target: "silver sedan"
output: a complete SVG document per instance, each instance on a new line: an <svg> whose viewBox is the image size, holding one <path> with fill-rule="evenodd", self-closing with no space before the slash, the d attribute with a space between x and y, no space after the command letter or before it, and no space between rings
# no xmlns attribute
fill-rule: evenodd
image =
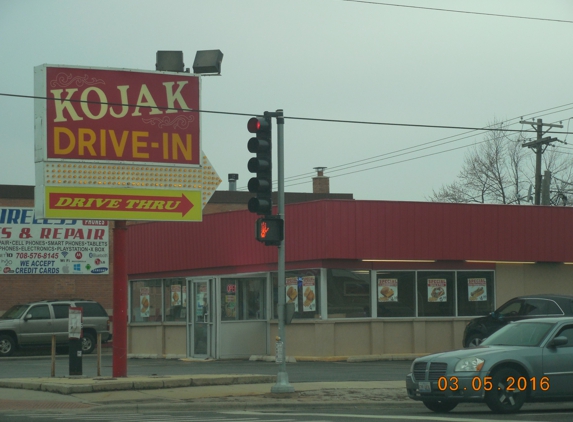
<svg viewBox="0 0 573 422"><path fill-rule="evenodd" d="M517 412L526 401L573 401L573 318L542 318L511 323L490 336L477 348L459 350L429 355L415 360L406 379L407 393L411 399L422 401L427 408L435 412L447 412L455 408L460 402L485 402L494 413L508 413Z"/></svg>

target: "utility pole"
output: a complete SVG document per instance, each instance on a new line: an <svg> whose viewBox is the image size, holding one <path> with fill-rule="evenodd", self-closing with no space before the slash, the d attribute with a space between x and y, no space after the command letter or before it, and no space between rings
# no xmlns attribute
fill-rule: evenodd
<svg viewBox="0 0 573 422"><path fill-rule="evenodd" d="M535 205L540 205L541 201L541 187L542 179L541 170L542 154L551 143L559 140L556 138L547 137L543 138L543 135L549 131L552 127L563 128L563 125L559 124L543 123L542 119L537 119L536 123L533 121L520 121L521 124L529 124L536 130L537 136L536 140L524 143L521 147L528 147L535 150L536 157L535 178ZM543 127L549 128L543 133Z"/></svg>

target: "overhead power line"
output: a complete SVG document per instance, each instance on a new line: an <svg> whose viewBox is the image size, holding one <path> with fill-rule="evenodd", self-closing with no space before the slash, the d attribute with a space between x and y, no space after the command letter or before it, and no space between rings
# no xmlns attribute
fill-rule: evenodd
<svg viewBox="0 0 573 422"><path fill-rule="evenodd" d="M501 14L480 12L458 10L450 9L427 7L408 5L380 2L361 0L342 0L348 2L369 4L371 5L386 6L408 8L442 12L457 13L486 16L517 19L534 20L573 24L573 21L567 20L556 19L525 16Z"/></svg>
<svg viewBox="0 0 573 422"><path fill-rule="evenodd" d="M334 123L391 126L464 130L470 131L464 133L424 143L418 145L352 162L333 167L339 169L334 171L343 171L355 167L371 164L375 162L390 159L459 141L476 135L471 135L460 138L460 136L477 131L490 131L522 133L536 133L536 130L508 129L493 125L479 128L475 127L402 123L367 121L334 119L288 116L284 116L285 119L304 121ZM34 99L68 102L93 104L97 105L120 106L147 108L156 108L162 110L168 110L238 116L245 116L252 117L258 113L231 112L199 109L187 109L183 108L107 102L72 99L59 99L40 96L35 96L18 94L0 93L0 96L17 98ZM331 176L336 177L414 160L468 147L470 144L403 160ZM547 114L552 114L565 111L572 108L562 109L573 104L571 103L536 112L528 115L536 115L550 110L561 109ZM286 180L295 181L303 177L308 177L308 173L297 176L291 176ZM452 138L458 138L437 145L425 146L434 143L447 140ZM556 134L569 134L568 130L564 132L552 132ZM287 185L290 186L307 182L302 182ZM471 145L482 143L478 142Z"/></svg>
<svg viewBox="0 0 573 422"><path fill-rule="evenodd" d="M128 103L121 103L74 99L63 99L29 95L0 93L1 96L17 98L34 99L90 104L98 105L135 107L146 108L153 108L167 111L167 110L214 114L240 116L250 117L259 115L259 113L234 112L199 109L191 109L153 105L154 106ZM405 123L368 121L333 119L308 117L286 116L285 114L284 119L305 121L335 123L390 126L408 127L425 128L463 130L488 130L486 129L477 127L461 126L440 125ZM494 129L498 131L511 132L526 132L537 133L533 130L510 129ZM558 134L567 132L552 132Z"/></svg>

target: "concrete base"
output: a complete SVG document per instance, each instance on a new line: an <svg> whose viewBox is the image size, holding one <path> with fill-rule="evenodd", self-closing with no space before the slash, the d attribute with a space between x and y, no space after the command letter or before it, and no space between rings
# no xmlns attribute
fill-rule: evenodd
<svg viewBox="0 0 573 422"><path fill-rule="evenodd" d="M288 378L288 374L285 372L279 372L277 376L277 380L276 384L272 387L271 388L271 393L292 393L295 391L293 386L289 384Z"/></svg>

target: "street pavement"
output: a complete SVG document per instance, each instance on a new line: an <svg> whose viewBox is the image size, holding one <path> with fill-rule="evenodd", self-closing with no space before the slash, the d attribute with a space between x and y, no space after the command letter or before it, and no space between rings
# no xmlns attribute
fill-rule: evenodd
<svg viewBox="0 0 573 422"><path fill-rule="evenodd" d="M295 404L299 406L323 406L329 403L356 405L377 405L383 402L387 403L417 405L406 397L404 380L384 381L331 381L290 383L294 389L293 393L272 393L271 388L275 385L278 365L274 365L274 374L217 373L174 375L138 375L116 378L110 376L96 377L72 377L68 376L44 377L6 378L0 375L0 410L49 412L116 411L126 412L140 409L161 410L211 410L215 408L244 409L271 408L275 409ZM385 357L390 360L396 357Z"/></svg>

